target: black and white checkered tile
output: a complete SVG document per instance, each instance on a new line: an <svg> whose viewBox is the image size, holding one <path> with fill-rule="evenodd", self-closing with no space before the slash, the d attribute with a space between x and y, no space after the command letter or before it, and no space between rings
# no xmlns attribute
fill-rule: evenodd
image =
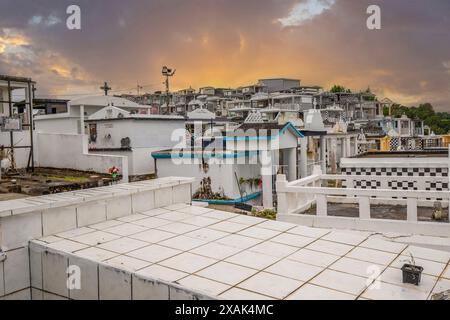
<svg viewBox="0 0 450 320"><path fill-rule="evenodd" d="M370 180L357 180L359 181L354 181L354 188L369 189L376 189L381 187L381 183L380 181Z"/></svg>
<svg viewBox="0 0 450 320"><path fill-rule="evenodd" d="M440 181L436 181L438 182L426 182L426 190L429 191L448 191L449 185L449 183Z"/></svg>
<svg viewBox="0 0 450 320"><path fill-rule="evenodd" d="M397 180L393 180L388 182L388 187L393 190L418 190L417 183L418 182L413 182Z"/></svg>
<svg viewBox="0 0 450 320"><path fill-rule="evenodd" d="M400 178L403 177L428 177L448 177L448 168L369 168L354 167L350 168L342 168L342 174L355 177L354 181L351 180L343 182L343 187L347 188L376 189L381 187L381 183L369 178L372 176L386 176L390 177L390 181L388 181L388 188L394 190L419 190L419 185L417 181L405 181ZM425 181L425 191L449 191L449 183L444 181ZM363 178L367 176L367 180Z"/></svg>
<svg viewBox="0 0 450 320"><path fill-rule="evenodd" d="M443 177L448 177L448 168L370 168L352 167L347 168L343 167L342 170L342 174L346 175L367 176L373 175L376 176L420 176Z"/></svg>
<svg viewBox="0 0 450 320"><path fill-rule="evenodd" d="M390 151L394 151L398 150L400 145L401 145L403 150L423 150L424 148L424 144L422 139L407 137L401 138L397 137L393 137L390 141Z"/></svg>

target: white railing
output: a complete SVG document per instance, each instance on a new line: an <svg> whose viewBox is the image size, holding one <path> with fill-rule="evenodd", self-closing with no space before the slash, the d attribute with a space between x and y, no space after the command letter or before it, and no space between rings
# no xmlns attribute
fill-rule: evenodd
<svg viewBox="0 0 450 320"><path fill-rule="evenodd" d="M432 207L436 202L440 202L443 208L448 208L450 197L450 191L427 191L424 187L425 183L448 182L448 177L438 177L368 176L324 175L317 166L312 176L289 183L284 175L278 175L276 185L278 200L278 216L280 220L324 227L341 227L377 231L407 232L423 234L442 235L450 236L450 224L438 222L421 222L418 218L418 207ZM406 221L375 219L371 217L371 205L406 205L407 216ZM358 218L336 217L328 214L328 207L330 203L356 204L360 210ZM388 186L389 181L396 181L417 184L416 190L395 190ZM379 183L372 189L354 188L354 182L363 180ZM315 215L303 214L315 206ZM323 183L333 181L336 187L328 187ZM407 227L403 224L407 222Z"/></svg>

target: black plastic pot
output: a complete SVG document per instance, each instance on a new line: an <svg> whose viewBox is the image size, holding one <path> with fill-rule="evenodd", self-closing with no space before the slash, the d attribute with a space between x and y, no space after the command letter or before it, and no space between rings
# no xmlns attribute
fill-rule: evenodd
<svg viewBox="0 0 450 320"><path fill-rule="evenodd" d="M401 270L402 270L403 274L403 283L413 284L417 286L420 284L421 279L421 275L423 271L423 267L413 265L409 264L404 264Z"/></svg>
<svg viewBox="0 0 450 320"><path fill-rule="evenodd" d="M245 203L236 203L234 206L235 208L245 211L251 212L253 208L253 206Z"/></svg>

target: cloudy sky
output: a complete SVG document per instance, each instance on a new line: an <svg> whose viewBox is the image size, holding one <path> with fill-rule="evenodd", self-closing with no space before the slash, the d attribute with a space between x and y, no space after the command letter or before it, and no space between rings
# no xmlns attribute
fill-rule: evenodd
<svg viewBox="0 0 450 320"><path fill-rule="evenodd" d="M431 101L438 109L450 111L450 1L445 0L173 0L0 0L0 74L29 76L38 82L38 95L44 97L75 97L82 94L100 93L98 88L103 81L108 81L116 93L136 92L137 82L145 86L144 91L162 90L161 66L166 65L178 69L172 83L173 89L207 86L230 87L251 84L264 77L293 77L301 79L303 85L321 85L328 89L332 84L342 84L354 90L366 89L369 85L380 97L388 97L408 106ZM66 26L66 9L71 3L81 6L81 31L68 30ZM380 5L382 12L382 30L367 30L367 7L372 4Z"/></svg>

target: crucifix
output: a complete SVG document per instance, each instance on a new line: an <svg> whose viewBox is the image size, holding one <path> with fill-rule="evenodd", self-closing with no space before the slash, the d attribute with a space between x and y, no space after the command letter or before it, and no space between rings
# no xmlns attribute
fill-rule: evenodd
<svg viewBox="0 0 450 320"><path fill-rule="evenodd" d="M107 81L106 83L105 81L104 86L100 87L100 89L104 90L105 96L107 96L109 91L111 90L111 87L109 87Z"/></svg>

